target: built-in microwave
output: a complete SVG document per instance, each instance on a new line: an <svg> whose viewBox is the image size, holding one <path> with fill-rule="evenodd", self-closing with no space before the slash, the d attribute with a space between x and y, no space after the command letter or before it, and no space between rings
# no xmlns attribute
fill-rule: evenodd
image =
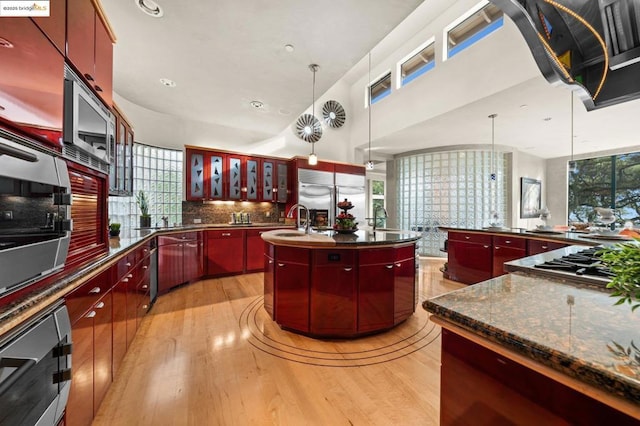
<svg viewBox="0 0 640 426"><path fill-rule="evenodd" d="M65 149L65 155L79 162L95 166L95 162L82 156L86 153L106 166L110 160L110 151L115 135L115 120L109 109L88 89L84 83L69 67L65 65L64 98L64 113L63 140L66 145L76 148L79 153L72 149ZM105 169L103 166L98 169Z"/></svg>

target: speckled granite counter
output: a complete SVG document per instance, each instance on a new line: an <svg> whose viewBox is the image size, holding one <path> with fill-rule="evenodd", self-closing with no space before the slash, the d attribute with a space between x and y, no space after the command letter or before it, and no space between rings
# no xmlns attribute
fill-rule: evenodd
<svg viewBox="0 0 640 426"><path fill-rule="evenodd" d="M122 232L120 237L114 238L109 238L109 252L78 269L56 274L53 281L43 286L34 285L34 291L14 301L0 306L0 337L54 303L79 286L113 264L129 252L155 236L188 231L227 228L241 229L246 228L254 229L279 227L286 228L293 228L292 226L276 223L256 223L252 224L235 225L223 224L206 224L179 226L166 228L130 230Z"/></svg>
<svg viewBox="0 0 640 426"><path fill-rule="evenodd" d="M605 290L575 286L568 282L521 274L509 274L467 287L423 302L423 308L448 322L578 380L619 397L637 406L640 414L640 321L639 313L632 313L628 306L613 306L614 301Z"/></svg>

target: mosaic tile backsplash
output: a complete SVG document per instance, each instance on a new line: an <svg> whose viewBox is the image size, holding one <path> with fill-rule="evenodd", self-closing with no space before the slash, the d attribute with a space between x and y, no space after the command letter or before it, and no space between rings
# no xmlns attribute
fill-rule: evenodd
<svg viewBox="0 0 640 426"><path fill-rule="evenodd" d="M271 223L280 222L284 223L285 209L285 204L265 202L258 203L254 202L218 202L182 201L182 225L190 225L196 223L197 219L200 219L202 224L223 224L231 222L233 213L249 213L250 217L252 223Z"/></svg>

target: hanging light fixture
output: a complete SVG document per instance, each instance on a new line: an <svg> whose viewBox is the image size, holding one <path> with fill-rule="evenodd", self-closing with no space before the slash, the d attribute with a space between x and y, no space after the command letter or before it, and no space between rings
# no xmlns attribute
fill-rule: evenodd
<svg viewBox="0 0 640 426"><path fill-rule="evenodd" d="M495 118L498 116L495 113L488 116L492 122L491 149L491 156L490 191L491 191L490 195L492 207L490 227L501 227L500 223L500 219L498 210L497 183L497 175L495 153Z"/></svg>
<svg viewBox="0 0 640 426"><path fill-rule="evenodd" d="M315 112L315 81L316 73L320 66L316 64L310 64L309 67L313 74L312 97L312 113L313 119L312 130L315 134L315 127L320 125L319 121L316 119ZM308 165L317 165L318 160L317 156L314 151L315 141L316 140L312 140L311 144L312 148L311 153L308 158ZM321 134L321 128L320 130L320 136Z"/></svg>
<svg viewBox="0 0 640 426"><path fill-rule="evenodd" d="M574 173L578 170L576 161L574 161L574 100L573 91L570 91L571 100L570 105L570 136L571 156L569 161L568 166L569 173Z"/></svg>
<svg viewBox="0 0 640 426"><path fill-rule="evenodd" d="M366 170L374 170L374 164L371 159L371 51L369 51L368 58L368 160L366 164Z"/></svg>
<svg viewBox="0 0 640 426"><path fill-rule="evenodd" d="M491 169L490 178L492 181L496 181L497 179L496 167L495 162L495 119L497 116L497 114L492 114L487 117L492 119L492 134L491 157Z"/></svg>

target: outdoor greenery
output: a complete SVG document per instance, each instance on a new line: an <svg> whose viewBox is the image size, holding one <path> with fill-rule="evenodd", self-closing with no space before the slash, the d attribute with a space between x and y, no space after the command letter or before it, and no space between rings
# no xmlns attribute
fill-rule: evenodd
<svg viewBox="0 0 640 426"><path fill-rule="evenodd" d="M635 222L640 221L640 152L610 156L576 161L578 167L576 172L569 174L569 192L568 197L569 209L569 222L596 222L596 213L593 207L610 207L614 209L618 224L627 221Z"/></svg>
<svg viewBox="0 0 640 426"><path fill-rule="evenodd" d="M632 242L619 243L611 247L602 248L599 253L601 257L601 261L608 266L615 275L607 287L613 289L612 297L618 297L617 305L627 303L631 305L632 311L640 307L640 240Z"/></svg>

